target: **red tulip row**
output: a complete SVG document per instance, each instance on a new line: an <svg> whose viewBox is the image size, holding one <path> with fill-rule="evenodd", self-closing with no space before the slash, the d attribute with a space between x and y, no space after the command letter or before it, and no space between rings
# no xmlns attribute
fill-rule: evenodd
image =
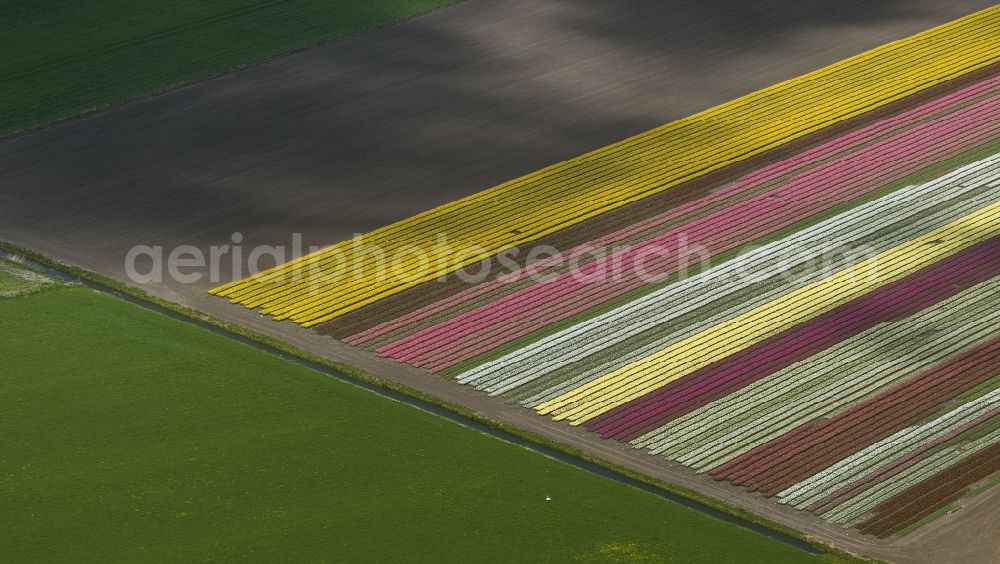
<svg viewBox="0 0 1000 564"><path fill-rule="evenodd" d="M1000 470L1000 443L986 448L949 469L913 486L878 505L869 517L858 525L858 529L863 533L886 537L902 529L963 495L971 485Z"/></svg>
<svg viewBox="0 0 1000 564"><path fill-rule="evenodd" d="M929 370L857 405L833 418L798 428L756 448L714 469L711 474L718 479L725 479L771 496L783 490L868 445L885 438L933 413L957 395L995 376L995 367L1000 365L1000 337L996 337Z"/></svg>

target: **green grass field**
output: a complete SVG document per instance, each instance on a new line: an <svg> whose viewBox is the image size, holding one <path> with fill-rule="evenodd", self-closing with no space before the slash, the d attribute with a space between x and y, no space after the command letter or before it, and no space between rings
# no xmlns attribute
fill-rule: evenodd
<svg viewBox="0 0 1000 564"><path fill-rule="evenodd" d="M458 0L389 0L367 1L331 0L178 0L174 2L155 2L148 0L116 0L60 2L29 0L3 2L3 32L0 36L0 82L5 86L0 101L0 136L197 79L330 39L353 35L376 26L433 9Z"/></svg>
<svg viewBox="0 0 1000 564"><path fill-rule="evenodd" d="M0 532L4 561L72 560L334 560L459 561L494 560L543 562L602 559L702 562L802 562L823 560L776 541L347 384L223 337L81 287L63 287L33 295L0 299L0 490Z"/></svg>
<svg viewBox="0 0 1000 564"><path fill-rule="evenodd" d="M3 264L0 262L0 294L18 292L18 293L31 286L25 279L20 277L5 269Z"/></svg>
<svg viewBox="0 0 1000 564"><path fill-rule="evenodd" d="M21 267L9 261L0 258L0 298L26 294L36 292L52 284L52 280L39 274Z"/></svg>

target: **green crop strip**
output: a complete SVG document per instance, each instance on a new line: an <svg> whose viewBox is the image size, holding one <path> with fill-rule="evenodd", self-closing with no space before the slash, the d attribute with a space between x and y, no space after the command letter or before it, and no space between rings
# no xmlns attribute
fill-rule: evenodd
<svg viewBox="0 0 1000 564"><path fill-rule="evenodd" d="M0 80L4 85L4 95L0 100L0 136L36 126L221 73L333 39L347 37L378 26L453 3L458 0L380 0L376 1L316 0L239 0L154 2L146 0L107 0L100 2L53 3L25 1L7 2L3 6L4 33L0 48Z"/></svg>

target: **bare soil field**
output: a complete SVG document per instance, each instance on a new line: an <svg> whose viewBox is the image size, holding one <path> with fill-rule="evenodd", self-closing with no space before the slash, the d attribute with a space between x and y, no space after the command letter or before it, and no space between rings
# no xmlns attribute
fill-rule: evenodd
<svg viewBox="0 0 1000 564"><path fill-rule="evenodd" d="M634 134L990 5L987 1L837 2L779 0L751 7L745 3L637 0L624 3L571 0L548 2L472 0L346 41L332 43L115 109L0 141L0 236L59 260L128 282L124 257L134 245L207 247L228 244L234 231L243 234L242 246L291 245L292 233L301 233L306 245L335 242ZM898 561L988 561L996 557L995 534L971 539L955 531L976 531L1000 521L1000 496L993 492L895 542L863 538L731 486L511 406L468 388L323 337L289 322L277 323L205 293L212 280L186 284L168 280L143 286L148 292L286 341L321 356L354 365L659 478L697 490L771 518L846 549ZM230 261L222 261L222 280L231 277Z"/></svg>
<svg viewBox="0 0 1000 564"><path fill-rule="evenodd" d="M121 270L128 249L137 244L206 246L229 243L232 232L242 232L244 248L260 244L290 245L292 233L303 233L306 244L329 244L477 191L876 46L924 30L991 4L984 0L887 2L779 1L764 3L635 0L626 4L579 0L537 3L520 0L490 2L473 0L345 41L331 43L106 112L0 142L0 218L4 237L67 246L107 270Z"/></svg>

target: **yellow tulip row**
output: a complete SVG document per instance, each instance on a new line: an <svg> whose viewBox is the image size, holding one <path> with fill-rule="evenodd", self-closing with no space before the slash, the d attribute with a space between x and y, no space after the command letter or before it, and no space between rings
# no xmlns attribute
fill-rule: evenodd
<svg viewBox="0 0 1000 564"><path fill-rule="evenodd" d="M540 405L535 409L542 414L554 414L557 420L568 419L571 424L577 425L628 402L696 370L745 349L774 335L912 273L978 242L1000 234L1000 201L967 215L951 223L795 291L728 321L721 323L623 367Z"/></svg>
<svg viewBox="0 0 1000 564"><path fill-rule="evenodd" d="M281 319L289 319L306 326L315 325L537 238L783 144L973 70L1000 61L1000 5L845 60L809 74L792 79L650 131L371 232L358 240L345 241L249 278L214 288L211 292ZM476 249L458 257L438 248L440 234L446 234L450 249ZM382 256L398 257L386 272L370 249L375 247ZM407 249L420 249L426 254L407 253Z"/></svg>

